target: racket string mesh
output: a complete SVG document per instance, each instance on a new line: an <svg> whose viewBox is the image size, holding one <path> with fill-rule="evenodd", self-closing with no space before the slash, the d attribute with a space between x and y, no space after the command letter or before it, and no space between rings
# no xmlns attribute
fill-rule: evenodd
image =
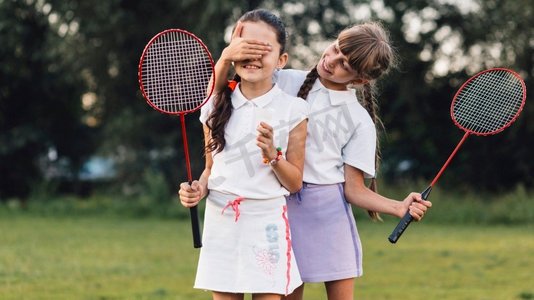
<svg viewBox="0 0 534 300"><path fill-rule="evenodd" d="M187 33L176 31L171 31L157 37L148 48L142 63L141 74L143 89L150 102L159 109L171 113L193 111L205 101L208 84L213 70L210 55L197 39Z"/></svg>
<svg viewBox="0 0 534 300"><path fill-rule="evenodd" d="M481 74L466 84L457 95L452 107L452 116L459 126L468 131L480 135L491 134L506 127L515 119L522 107L523 100L525 91L521 82L515 75L508 71L504 70L493 70Z"/></svg>

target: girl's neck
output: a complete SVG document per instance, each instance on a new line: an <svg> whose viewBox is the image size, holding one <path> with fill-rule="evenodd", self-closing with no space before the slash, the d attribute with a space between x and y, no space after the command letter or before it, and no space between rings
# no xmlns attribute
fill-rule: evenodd
<svg viewBox="0 0 534 300"><path fill-rule="evenodd" d="M240 90L243 95L247 99L249 100L254 99L263 95L270 91L272 89L273 85L272 81L258 82L254 83L241 81L240 84Z"/></svg>
<svg viewBox="0 0 534 300"><path fill-rule="evenodd" d="M348 84L338 83L327 80L322 78L323 77L318 77L318 78L323 86L327 88L327 89L341 91L348 90Z"/></svg>

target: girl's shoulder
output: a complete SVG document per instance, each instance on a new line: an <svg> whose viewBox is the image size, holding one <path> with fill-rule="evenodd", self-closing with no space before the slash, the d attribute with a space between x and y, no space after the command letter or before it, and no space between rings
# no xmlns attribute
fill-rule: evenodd
<svg viewBox="0 0 534 300"><path fill-rule="evenodd" d="M309 110L309 103L303 99L290 94L280 88L279 84L277 82L276 87L278 90L278 94L273 99L276 104L274 104L278 109L282 109L290 114L295 113L303 113L307 115Z"/></svg>
<svg viewBox="0 0 534 300"><path fill-rule="evenodd" d="M282 88L279 83L274 84L278 90L278 94L276 98L277 99L282 103L284 103L284 105L289 105L294 106L292 105L301 106L308 106L308 102L305 100L290 93L289 93L283 89Z"/></svg>
<svg viewBox="0 0 534 300"><path fill-rule="evenodd" d="M277 71L273 75L273 82L277 83L282 90L291 95L296 96L306 77L308 71L299 70L291 69L282 69Z"/></svg>
<svg viewBox="0 0 534 300"><path fill-rule="evenodd" d="M287 93L280 89L279 92L273 99L274 104L273 108L277 111L280 118L285 120L280 124L285 124L291 130L302 121L308 118L310 113L310 110L308 102L301 98L291 95Z"/></svg>
<svg viewBox="0 0 534 300"><path fill-rule="evenodd" d="M275 78L286 79L300 80L304 80L309 71L304 70L288 69L281 69L273 73L275 77Z"/></svg>

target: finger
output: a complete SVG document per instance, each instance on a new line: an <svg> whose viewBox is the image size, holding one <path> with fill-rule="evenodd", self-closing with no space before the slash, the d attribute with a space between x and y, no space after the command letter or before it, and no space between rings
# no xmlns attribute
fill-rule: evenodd
<svg viewBox="0 0 534 300"><path fill-rule="evenodd" d="M191 202L186 202L182 200L181 203L183 206L188 208L196 206L198 204Z"/></svg>
<svg viewBox="0 0 534 300"><path fill-rule="evenodd" d="M257 137L260 138L262 137L268 139L272 139L272 133L268 131L262 130L258 130L258 134Z"/></svg>
<svg viewBox="0 0 534 300"><path fill-rule="evenodd" d="M183 190L183 191L187 191L191 192L192 191L191 187L188 182L184 182L180 184L180 191Z"/></svg>
<svg viewBox="0 0 534 300"><path fill-rule="evenodd" d="M256 142L256 145L264 151L262 152L267 152L265 151L269 149L269 144L263 140L262 140L258 138Z"/></svg>
<svg viewBox="0 0 534 300"><path fill-rule="evenodd" d="M273 135L272 132L264 130L258 130L258 137L263 137L268 139L272 139Z"/></svg>
<svg viewBox="0 0 534 300"><path fill-rule="evenodd" d="M194 190L188 183L182 183L178 192L179 195L181 196L190 197L199 194L199 192L198 190Z"/></svg>
<svg viewBox="0 0 534 300"><path fill-rule="evenodd" d="M195 200L199 198L199 192L189 193L190 192L180 191L179 194L180 199L184 201L188 202L197 201Z"/></svg>
<svg viewBox="0 0 534 300"><path fill-rule="evenodd" d="M272 46L268 43L262 41L256 40L246 39L244 41L246 45L246 49L250 50L254 50L264 52L269 52L272 50Z"/></svg>
<svg viewBox="0 0 534 300"><path fill-rule="evenodd" d="M240 54L236 57L235 61L252 61L259 60L264 56L261 54Z"/></svg>
<svg viewBox="0 0 534 300"><path fill-rule="evenodd" d="M266 55L268 55L269 51L260 50L246 49L242 49L241 53L239 53L240 56L244 58L261 58Z"/></svg>
<svg viewBox="0 0 534 300"><path fill-rule="evenodd" d="M410 205L414 207L416 207L420 209L425 211L427 210L427 206L421 201L413 201Z"/></svg>
<svg viewBox="0 0 534 300"><path fill-rule="evenodd" d="M195 180L196 181L193 181L191 186L192 190L197 192L200 191L200 184L199 182Z"/></svg>
<svg viewBox="0 0 534 300"><path fill-rule="evenodd" d="M257 127L257 131L262 135L267 137L271 137L274 135L273 130L273 129L271 126L264 122L260 122L260 123Z"/></svg>
<svg viewBox="0 0 534 300"><path fill-rule="evenodd" d="M232 39L239 37L241 37L244 26L242 22L240 21L238 21L235 28L231 38Z"/></svg>
<svg viewBox="0 0 534 300"><path fill-rule="evenodd" d="M424 212L418 208L413 206L411 206L410 209L410 214L414 219L418 221L421 220L424 215Z"/></svg>
<svg viewBox="0 0 534 300"><path fill-rule="evenodd" d="M423 201L421 194L419 193L412 192L412 194L411 192L409 196L413 201L411 202L416 202L416 201L418 202Z"/></svg>
<svg viewBox="0 0 534 300"><path fill-rule="evenodd" d="M432 207L432 202L422 199L422 197L414 197L412 203L416 203L427 208Z"/></svg>
<svg viewBox="0 0 534 300"><path fill-rule="evenodd" d="M259 125L263 128L268 129L266 130L272 131L273 129L274 128L267 123L262 121Z"/></svg>
<svg viewBox="0 0 534 300"><path fill-rule="evenodd" d="M199 202L200 198L200 197L199 193L193 193L195 194L189 193L191 194L181 194L179 197L181 202L186 203L195 203Z"/></svg>
<svg viewBox="0 0 534 300"><path fill-rule="evenodd" d="M184 197L180 197L180 200L182 204L191 204L196 202L195 198Z"/></svg>

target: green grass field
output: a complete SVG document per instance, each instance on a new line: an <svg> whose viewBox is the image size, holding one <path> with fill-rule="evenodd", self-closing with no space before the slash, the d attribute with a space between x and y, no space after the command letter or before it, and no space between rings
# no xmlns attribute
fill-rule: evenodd
<svg viewBox="0 0 534 300"><path fill-rule="evenodd" d="M0 216L0 299L210 299L210 293L192 289L198 252L191 245L189 222L152 219L137 219L102 217L59 218L30 216L18 214ZM359 228L364 246L364 276L355 281L356 299L431 299L450 300L470 299L534 299L534 231L532 226L494 227L472 225L452 226L420 223L412 225L396 246L388 243L387 237L394 225L390 220L382 224L362 221ZM305 299L326 299L323 285L313 284L306 287Z"/></svg>

